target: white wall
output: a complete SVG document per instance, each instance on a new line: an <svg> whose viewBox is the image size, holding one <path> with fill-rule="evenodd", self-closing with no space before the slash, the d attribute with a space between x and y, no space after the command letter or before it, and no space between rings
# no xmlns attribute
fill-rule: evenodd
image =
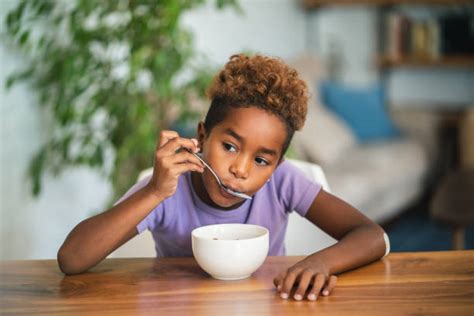
<svg viewBox="0 0 474 316"><path fill-rule="evenodd" d="M378 31L377 20L379 16L375 7L371 6L350 6L348 7L329 7L314 11L309 14L308 23L312 26L308 35L310 39L308 42L310 51L318 52L325 57L329 55L331 41L339 46L343 64L341 76L342 81L346 83L361 86L367 85L379 79L379 73L374 63L378 48L377 41ZM459 104L474 103L474 73L473 69L453 68L399 69L384 72L384 79L387 79L389 100L395 104L403 104L416 103L421 105L426 104L444 104L450 106L455 106ZM414 11L418 16L420 12ZM413 10L409 6L408 10Z"/></svg>
<svg viewBox="0 0 474 316"><path fill-rule="evenodd" d="M46 179L41 196L37 199L31 198L29 185L25 176L26 168L34 152L47 137L48 121L40 111L34 92L27 85L15 86L11 91L5 91L4 82L8 74L22 66L24 59L14 50L0 42L0 177L0 259L21 259L54 258L57 250L67 234L79 221L102 209L110 194L110 185L95 172L85 167L67 171L57 179L50 177ZM210 4L186 15L183 20L184 24L190 27L196 35L196 43L198 50L209 56L209 60L218 64L224 64L230 55L247 49L281 57L288 58L303 50L305 45L304 22L304 13L294 0L245 0L240 3L246 14L242 16L231 10L217 11ZM7 12L16 5L17 1L0 1L0 33L4 31L4 18Z"/></svg>
<svg viewBox="0 0 474 316"><path fill-rule="evenodd" d="M0 199L0 259L54 258L61 242L76 223L95 212L98 212L110 194L110 185L91 170L86 168L70 169L57 179L49 177L44 182L42 195L36 199L30 195L30 183L27 179L26 172L29 161L46 137L48 129L48 119L39 109L36 96L28 85L21 84L6 92L4 85L5 80L9 73L21 67L24 59L4 42L0 42ZM4 31L3 18L7 11L14 6L15 2L0 1L0 33Z"/></svg>
<svg viewBox="0 0 474 316"><path fill-rule="evenodd" d="M314 38L311 42L309 49L319 54L326 60L328 60L332 50L337 50L341 64L341 80L347 84L366 85L377 79L377 70L373 65L373 61L376 55L376 44L375 40L376 34L376 25L375 21L376 13L374 9L357 6L344 8L323 8L319 10L311 12L308 17L312 26L309 32L308 36Z"/></svg>
<svg viewBox="0 0 474 316"><path fill-rule="evenodd" d="M300 6L298 1L290 0L240 0L239 2L244 12L243 16L229 8L223 11L217 11L211 3L185 15L183 21L185 25L195 32L196 36L195 41L198 50L205 53L211 61L221 64L225 63L231 55L244 50L250 50L283 58L290 58L305 49L305 12Z"/></svg>

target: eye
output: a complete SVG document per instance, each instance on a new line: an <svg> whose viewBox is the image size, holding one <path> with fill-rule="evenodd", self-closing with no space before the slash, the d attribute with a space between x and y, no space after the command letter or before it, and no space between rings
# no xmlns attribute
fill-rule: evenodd
<svg viewBox="0 0 474 316"><path fill-rule="evenodd" d="M231 152L235 152L237 151L235 146L229 143L223 143L224 148L228 151Z"/></svg>
<svg viewBox="0 0 474 316"><path fill-rule="evenodd" d="M256 157L258 158L255 158L255 162L259 165L265 166L269 165L269 162L264 159L260 157Z"/></svg>

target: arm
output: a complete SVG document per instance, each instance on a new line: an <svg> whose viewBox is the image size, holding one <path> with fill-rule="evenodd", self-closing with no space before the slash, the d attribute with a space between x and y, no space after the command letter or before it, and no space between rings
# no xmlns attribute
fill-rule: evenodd
<svg viewBox="0 0 474 316"><path fill-rule="evenodd" d="M102 213L87 219L78 224L69 234L60 248L57 257L60 269L66 274L75 274L84 272L97 264L113 251L138 234L135 226L143 219L144 219L155 206L162 202L163 199L153 194L145 187L110 209Z"/></svg>
<svg viewBox="0 0 474 316"><path fill-rule="evenodd" d="M356 209L328 192L321 190L313 202L305 218L339 241L334 245L312 254L280 274L274 281L283 298L287 298L293 286L298 282L298 287L295 293L295 298L302 299L306 293L309 300L315 300L324 285L323 294L327 295L334 286L337 278L332 275L356 268L374 261L382 257L386 251L386 247L383 229ZM307 291L311 284L311 290Z"/></svg>
<svg viewBox="0 0 474 316"><path fill-rule="evenodd" d="M384 232L382 228L356 209L340 199L322 189L312 204L306 216L306 218L338 241L339 242L308 257L309 258L317 258L326 264L327 274L338 274L365 265L378 259L384 255L386 246L383 236Z"/></svg>
<svg viewBox="0 0 474 316"><path fill-rule="evenodd" d="M183 173L189 171L203 172L203 167L200 161L190 153L186 151L178 151L182 147L186 147L194 151L198 150L196 140L180 138L176 132L170 131L162 131L159 144L155 153L155 159L153 175L147 185L139 190L123 201L103 213L85 220L78 224L70 233L59 250L57 258L60 269L66 274L75 274L84 272L98 263L114 250L132 238L137 234L136 226L159 204L165 199L175 193L179 176Z"/></svg>

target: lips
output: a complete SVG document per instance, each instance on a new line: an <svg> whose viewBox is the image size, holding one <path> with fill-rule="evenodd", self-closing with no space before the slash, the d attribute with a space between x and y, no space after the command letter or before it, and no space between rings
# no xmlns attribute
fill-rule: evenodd
<svg viewBox="0 0 474 316"><path fill-rule="evenodd" d="M225 191L226 190L222 187L219 187L219 192L220 190L221 195L228 199L235 199L236 197Z"/></svg>
<svg viewBox="0 0 474 316"><path fill-rule="evenodd" d="M236 186L229 185L225 182L224 182L226 187L236 192L243 193L245 193L244 190Z"/></svg>

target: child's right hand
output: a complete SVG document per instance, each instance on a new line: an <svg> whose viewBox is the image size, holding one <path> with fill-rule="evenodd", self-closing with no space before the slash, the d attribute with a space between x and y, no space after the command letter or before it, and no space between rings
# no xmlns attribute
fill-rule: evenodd
<svg viewBox="0 0 474 316"><path fill-rule="evenodd" d="M179 176L183 173L189 171L194 171L202 173L204 171L204 167L200 161L192 154L184 150L178 150L184 146L194 152L198 152L198 141L195 139L188 139L179 137L178 133L174 131L162 131L160 134L160 139L155 153L153 174L147 186L151 193L163 199L165 199L175 193L177 186Z"/></svg>

